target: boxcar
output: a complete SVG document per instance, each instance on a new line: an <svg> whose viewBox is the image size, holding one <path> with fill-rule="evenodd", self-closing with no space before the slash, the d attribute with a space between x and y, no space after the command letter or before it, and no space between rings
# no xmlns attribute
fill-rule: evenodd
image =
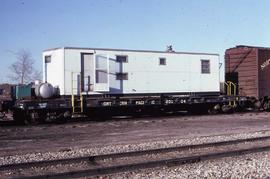
<svg viewBox="0 0 270 179"><path fill-rule="evenodd" d="M270 48L250 46L245 46L241 45L226 50L225 55L226 77L226 81L231 81L237 84L237 94L244 96L252 96L258 99L260 99L266 96L270 96Z"/></svg>

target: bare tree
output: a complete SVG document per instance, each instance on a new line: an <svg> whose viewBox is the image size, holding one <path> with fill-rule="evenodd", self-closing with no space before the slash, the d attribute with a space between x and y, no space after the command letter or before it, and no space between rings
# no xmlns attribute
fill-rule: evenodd
<svg viewBox="0 0 270 179"><path fill-rule="evenodd" d="M26 50L21 50L13 54L15 54L16 55L17 61L12 64L11 65L9 68L10 69L12 73L9 77L12 81L22 84L28 83L36 79L40 79L41 77L41 72L37 71L34 67L34 62L32 58L32 56L30 52Z"/></svg>

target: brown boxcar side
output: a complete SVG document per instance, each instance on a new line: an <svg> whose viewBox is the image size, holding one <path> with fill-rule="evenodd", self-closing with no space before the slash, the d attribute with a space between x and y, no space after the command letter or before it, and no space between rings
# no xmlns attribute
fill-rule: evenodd
<svg viewBox="0 0 270 179"><path fill-rule="evenodd" d="M258 49L258 64L259 88L259 96L261 97L266 96L270 96L270 49Z"/></svg>
<svg viewBox="0 0 270 179"><path fill-rule="evenodd" d="M12 86L13 86L15 85L5 84L0 84L0 100L11 100L12 98Z"/></svg>
<svg viewBox="0 0 270 179"><path fill-rule="evenodd" d="M265 96L270 96L270 48L259 47L245 46L237 46L226 50L225 55L225 66L226 80L232 81L238 84L238 95L253 96L259 99Z"/></svg>
<svg viewBox="0 0 270 179"><path fill-rule="evenodd" d="M249 96L253 96L258 97L258 75L257 70L258 72L257 57L257 49L255 48L244 47L240 46L242 47L237 47L229 49L226 50L225 55L225 65L226 79L227 81L231 81L237 84L238 92L239 95Z"/></svg>

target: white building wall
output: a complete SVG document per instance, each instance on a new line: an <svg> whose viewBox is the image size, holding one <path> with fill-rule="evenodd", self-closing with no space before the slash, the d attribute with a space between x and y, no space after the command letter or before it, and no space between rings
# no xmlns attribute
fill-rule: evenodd
<svg viewBox="0 0 270 179"><path fill-rule="evenodd" d="M64 94L70 95L72 93L71 91L73 90L73 93L76 94L76 89L77 79L77 75L80 74L81 69L80 66L80 60L81 56L80 52L73 50L66 50L66 48L64 53L65 55L65 60L64 58L65 64L64 68L65 80L65 89ZM72 88L72 84L73 82L73 86ZM73 72L73 77L72 75Z"/></svg>
<svg viewBox="0 0 270 179"><path fill-rule="evenodd" d="M134 61L131 57L129 64L124 64L124 71L129 73L129 80L124 81L124 93L136 92L140 93L155 92L200 92L219 91L219 83L218 58L214 58L211 56L196 55L176 54L136 54ZM210 74L201 74L201 59L210 59ZM159 65L159 57L166 57L166 65Z"/></svg>
<svg viewBox="0 0 270 179"><path fill-rule="evenodd" d="M219 83L219 55L195 54L164 53L148 52L125 51L82 49L67 49L65 49L64 61L65 86L62 94L71 95L71 72L79 74L81 69L80 65L81 61L81 53L92 53L96 56L109 57L109 93L163 93L186 92L219 92L220 88ZM201 59L205 59L210 60L210 74L201 74ZM128 55L128 63L122 63L122 68L120 63L116 62L116 55ZM116 73L121 72L121 68L123 72L128 72L128 80L116 80ZM159 65L159 58L166 58L166 65ZM57 69L61 68L59 65Z"/></svg>
<svg viewBox="0 0 270 179"><path fill-rule="evenodd" d="M45 82L45 74L46 76L45 69L45 56L51 56L51 62L49 63L47 63L47 81L55 86L58 86L60 90L61 94L64 94L64 82L65 84L64 75L64 50L62 49L58 49L54 50L51 50L43 52L43 82Z"/></svg>

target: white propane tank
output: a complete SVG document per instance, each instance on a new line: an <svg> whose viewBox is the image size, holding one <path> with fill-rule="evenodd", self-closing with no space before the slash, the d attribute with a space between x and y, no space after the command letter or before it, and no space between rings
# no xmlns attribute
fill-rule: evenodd
<svg viewBox="0 0 270 179"><path fill-rule="evenodd" d="M39 85L41 82L39 80L35 80L34 83L35 86Z"/></svg>
<svg viewBox="0 0 270 179"><path fill-rule="evenodd" d="M35 93L37 97L41 97L46 99L49 98L53 97L54 95L55 90L51 84L49 83L40 83L39 85L35 86Z"/></svg>

